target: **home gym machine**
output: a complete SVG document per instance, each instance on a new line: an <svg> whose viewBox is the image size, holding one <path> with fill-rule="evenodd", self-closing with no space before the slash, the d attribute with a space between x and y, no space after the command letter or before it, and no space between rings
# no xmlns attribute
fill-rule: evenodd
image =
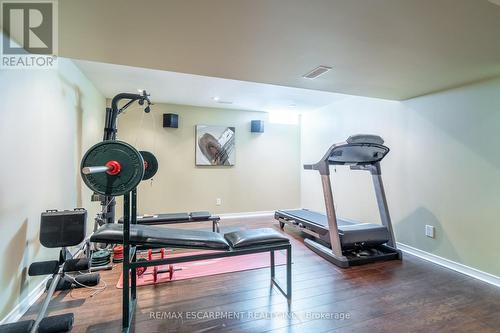
<svg viewBox="0 0 500 333"><path fill-rule="evenodd" d="M117 117L136 101L140 106L144 106L144 113L151 113L150 107L152 104L146 91L142 89L141 94L123 93L117 94L112 100L111 107L106 108L105 125L104 129L103 142L116 140L117 126ZM205 211L199 211L188 213L178 213L156 214L146 215L137 217L138 224L158 225L163 224L173 224L199 222L211 222L213 230L219 232L219 225L220 217ZM115 223L115 202L113 196L98 194L96 191L92 201L101 201L101 212L96 215L95 222L94 232L98 227L108 223ZM145 151L139 151L144 161L144 175L142 180L147 180L152 178L158 171L158 162L155 156L151 152ZM122 223L124 218L120 218L117 222ZM117 169L111 173L120 171ZM113 162L109 166L113 167ZM120 106L123 102L124 106Z"/></svg>
<svg viewBox="0 0 500 333"><path fill-rule="evenodd" d="M151 110L150 107L152 104L146 91L147 90L142 90L140 94L125 93L121 93L114 96L111 102L111 107L106 108L104 133L103 137L103 141L109 141L116 140L117 126L117 117L121 114L130 106L137 101L140 106L144 106L144 112L148 114ZM115 223L115 204L114 197L107 195L96 195L93 197L102 202L101 203L101 213L98 214L95 220L96 222L96 228L106 223ZM150 179L156 172L158 167L158 163L154 155L148 152L141 152L145 161L146 161L144 179ZM124 101L124 105L120 107L119 104Z"/></svg>
<svg viewBox="0 0 500 333"><path fill-rule="evenodd" d="M154 226L137 224L137 192L136 188L143 178L145 167L143 157L135 148L125 142L109 140L94 145L84 156L81 163L81 176L84 182L90 189L99 194L112 197L123 195L123 205L124 213L123 223L107 223L98 228L90 238L91 242L110 244L123 244L123 261L122 277L123 281L122 298L122 332L129 332L137 301L137 270L141 268L178 263L243 255L254 253L269 252L271 265L271 286L275 286L291 301L291 245L288 239L277 231L269 228L239 231L228 233L224 235L216 232L179 229L171 229ZM163 247L205 250L213 250L206 253L142 261L137 259L137 251L155 249ZM287 254L286 274L287 278L286 292L279 284L275 276L275 259L274 252L281 250L285 250Z"/></svg>
<svg viewBox="0 0 500 333"><path fill-rule="evenodd" d="M357 135L349 137L345 142L332 145L320 161L315 164L304 165L305 170L316 170L320 173L321 177L326 210L326 215L305 209L297 210L280 210L275 212L275 219L279 221L282 230L286 224L314 237L314 239L307 238L304 242L307 247L322 257L340 267L346 267L379 261L402 258L401 251L397 249L381 175L380 161L388 154L389 148L384 145L384 141L380 136L372 135ZM347 165L352 170L369 171L372 177L382 225L367 223L363 223L337 218L336 214L330 177L330 165Z"/></svg>

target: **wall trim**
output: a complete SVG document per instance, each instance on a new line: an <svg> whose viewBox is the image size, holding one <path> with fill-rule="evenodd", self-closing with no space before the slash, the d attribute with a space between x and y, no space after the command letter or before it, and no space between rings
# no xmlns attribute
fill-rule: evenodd
<svg viewBox="0 0 500 333"><path fill-rule="evenodd" d="M274 216L274 211L255 211L253 212L249 212L229 213L219 214L217 215L224 219L242 218L261 217L265 217Z"/></svg>
<svg viewBox="0 0 500 333"><path fill-rule="evenodd" d="M44 293L46 284L50 276L43 279L27 296L23 299L0 321L0 325L19 321L19 320L28 310Z"/></svg>
<svg viewBox="0 0 500 333"><path fill-rule="evenodd" d="M500 287L500 277L494 275L465 265L430 253L416 248L408 245L397 242L398 248L404 252L411 254L420 258L450 269L498 287Z"/></svg>
<svg viewBox="0 0 500 333"><path fill-rule="evenodd" d="M222 218L227 219L238 218L242 218L263 217L274 217L275 210L271 210L273 211L262 211L244 212L230 213L216 214ZM288 208L286 209L281 209L284 210L297 210L302 208Z"/></svg>

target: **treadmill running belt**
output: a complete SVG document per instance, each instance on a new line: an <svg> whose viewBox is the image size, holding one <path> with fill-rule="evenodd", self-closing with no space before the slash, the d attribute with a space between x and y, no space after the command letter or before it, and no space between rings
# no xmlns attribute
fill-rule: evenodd
<svg viewBox="0 0 500 333"><path fill-rule="evenodd" d="M278 211L299 219L307 221L324 227L328 230L328 225L327 216L321 213L305 209L299 209L297 210L284 210ZM343 226L354 225L358 223L351 222L337 217L337 222L338 226Z"/></svg>
<svg viewBox="0 0 500 333"><path fill-rule="evenodd" d="M385 226L376 224L349 221L337 218L338 231L339 233L341 243L344 248L350 248L362 244L366 246L374 246L386 243L390 238L389 232ZM309 229L322 235L329 230L328 223L326 215L305 209L299 210L277 211L275 215L294 220L302 224ZM322 240L329 242L327 238Z"/></svg>

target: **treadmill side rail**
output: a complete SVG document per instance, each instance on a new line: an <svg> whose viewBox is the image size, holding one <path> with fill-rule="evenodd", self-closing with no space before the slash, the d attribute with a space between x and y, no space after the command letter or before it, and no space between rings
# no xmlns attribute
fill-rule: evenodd
<svg viewBox="0 0 500 333"><path fill-rule="evenodd" d="M395 238L389 211L381 174L372 174L372 177L375 190L376 198L379 210L382 223L388 230L390 239L387 244L395 249L396 245Z"/></svg>
<svg viewBox="0 0 500 333"><path fill-rule="evenodd" d="M346 268L350 266L348 259L344 255L339 256L333 253L331 249L320 244L310 239L304 239L304 243L307 247L320 256L330 262L342 268Z"/></svg>
<svg viewBox="0 0 500 333"><path fill-rule="evenodd" d="M321 177L323 190L328 223L329 230L334 232L329 232L331 249L330 251L337 257L342 257L342 248L338 231L338 227L334 204L333 195L329 174L322 174Z"/></svg>
<svg viewBox="0 0 500 333"><path fill-rule="evenodd" d="M333 254L332 250L310 239L305 239L304 242L305 245L314 252L326 260L342 268L345 268L360 265L382 261L391 260L402 259L402 252L399 250L386 245L381 245L376 248L380 251L380 254L363 257L348 257L343 255L339 256Z"/></svg>

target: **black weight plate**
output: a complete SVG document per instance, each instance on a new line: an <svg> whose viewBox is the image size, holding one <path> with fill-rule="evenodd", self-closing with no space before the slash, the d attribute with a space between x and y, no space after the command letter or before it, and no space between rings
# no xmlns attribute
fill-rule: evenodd
<svg viewBox="0 0 500 333"><path fill-rule="evenodd" d="M120 163L121 167L121 171L116 175L110 175L105 172L85 175L81 172L82 179L87 186L93 191L103 195L114 196L118 196L126 194L136 188L144 176L144 161L141 154L133 147L127 143L120 141L105 141L97 144L90 148L83 157L81 164L81 170L86 167L97 166L103 166L110 161L116 161Z"/></svg>
<svg viewBox="0 0 500 333"><path fill-rule="evenodd" d="M108 261L92 262L92 267L100 266L104 266L110 263L110 260L106 260Z"/></svg>
<svg viewBox="0 0 500 333"><path fill-rule="evenodd" d="M110 257L107 257L103 258L92 258L92 263L96 262L100 262L107 261L111 258Z"/></svg>
<svg viewBox="0 0 500 333"><path fill-rule="evenodd" d="M92 260L106 259L110 257L110 252L106 250L101 250L94 252L92 255Z"/></svg>
<svg viewBox="0 0 500 333"><path fill-rule="evenodd" d="M101 263L109 262L110 258L106 258L108 259L96 260L92 260L92 265L98 264Z"/></svg>
<svg viewBox="0 0 500 333"><path fill-rule="evenodd" d="M140 151L145 163L145 171L144 175L143 180L146 180L151 178L157 173L158 169L158 162L155 156L151 152L145 151Z"/></svg>

